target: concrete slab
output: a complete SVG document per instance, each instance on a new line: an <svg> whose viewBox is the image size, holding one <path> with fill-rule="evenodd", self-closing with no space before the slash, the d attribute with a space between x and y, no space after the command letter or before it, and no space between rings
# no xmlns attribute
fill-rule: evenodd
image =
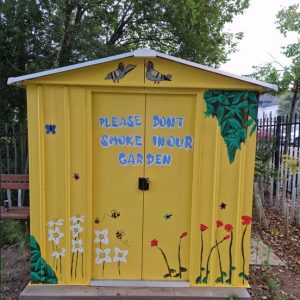
<svg viewBox="0 0 300 300"><path fill-rule="evenodd" d="M267 263L269 265L284 266L285 264L274 252L268 245L264 244L262 240L253 238L251 239L250 252L250 264L257 265L261 265Z"/></svg>
<svg viewBox="0 0 300 300"><path fill-rule="evenodd" d="M69 299L67 300L74 299L87 299L92 298L97 299L99 294L100 288L93 287L87 286L72 286L50 285L27 285L25 289L24 289L18 299L24 300L28 300L35 299L33 300L41 299L45 300L52 299L57 299L62 300Z"/></svg>
<svg viewBox="0 0 300 300"><path fill-rule="evenodd" d="M250 296L245 288L229 288L195 287L181 287L175 288L155 287L102 287L80 286L40 285L28 285L23 291L18 299L25 300L35 300L39 299L43 300L54 299L54 298L60 300L83 299L116 300L132 300L136 299L155 300L175 300L184 299L186 300L215 299L219 300L224 299L230 299L230 297L235 297L232 299L240 299L247 300L251 299Z"/></svg>
<svg viewBox="0 0 300 300"><path fill-rule="evenodd" d="M189 288L174 288L175 298L176 300L182 299L189 300L208 299L212 300L213 299L219 299L217 300L226 299L239 299L247 300L251 299L247 289L243 288L237 288L217 287L219 288L205 287L198 288L196 287L191 287Z"/></svg>

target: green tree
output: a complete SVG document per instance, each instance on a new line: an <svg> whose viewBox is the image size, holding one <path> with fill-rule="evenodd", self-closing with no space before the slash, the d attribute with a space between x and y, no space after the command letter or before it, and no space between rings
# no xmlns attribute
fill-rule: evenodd
<svg viewBox="0 0 300 300"><path fill-rule="evenodd" d="M45 69L53 68L128 51L143 47L149 47L166 53L212 66L217 66L227 61L228 54L234 52L238 40L242 37L241 33L233 33L225 32L224 27L226 23L231 22L235 15L243 13L248 6L249 0L216 0L212 1L184 0L66 0L59 1L54 0L8 0L0 2L0 47L1 63L0 67L1 97L1 120L25 120L26 111L24 90L7 87L6 82L8 77L21 75Z"/></svg>

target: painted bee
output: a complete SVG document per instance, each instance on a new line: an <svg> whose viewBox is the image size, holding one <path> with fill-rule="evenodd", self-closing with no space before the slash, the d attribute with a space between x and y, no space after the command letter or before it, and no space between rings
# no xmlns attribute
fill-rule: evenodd
<svg viewBox="0 0 300 300"><path fill-rule="evenodd" d="M169 220L173 215L174 214L166 214L163 216L165 220Z"/></svg>
<svg viewBox="0 0 300 300"><path fill-rule="evenodd" d="M121 240L125 234L123 230L118 230L116 233L116 238Z"/></svg>
<svg viewBox="0 0 300 300"><path fill-rule="evenodd" d="M99 224L101 222L99 218L100 217L96 217L94 221L96 223L94 224Z"/></svg>
<svg viewBox="0 0 300 300"><path fill-rule="evenodd" d="M111 217L114 218L118 218L120 215L120 211L119 213L116 209L112 209L114 210L111 210Z"/></svg>

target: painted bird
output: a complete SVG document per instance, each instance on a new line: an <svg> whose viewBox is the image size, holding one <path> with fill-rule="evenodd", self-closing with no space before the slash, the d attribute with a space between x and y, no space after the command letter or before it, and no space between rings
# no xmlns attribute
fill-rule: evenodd
<svg viewBox="0 0 300 300"><path fill-rule="evenodd" d="M152 61L148 61L145 65L147 69L146 72L146 78L151 81L154 81L154 83L158 83L161 81L171 81L172 77L172 75L171 74L167 74L165 75L161 73L154 69L154 65Z"/></svg>
<svg viewBox="0 0 300 300"><path fill-rule="evenodd" d="M114 81L112 82L119 82L120 79L124 78L126 74L133 70L136 66L137 65L128 64L126 67L124 63L120 62L117 69L107 74L107 75L105 78L105 80L109 80L110 79Z"/></svg>

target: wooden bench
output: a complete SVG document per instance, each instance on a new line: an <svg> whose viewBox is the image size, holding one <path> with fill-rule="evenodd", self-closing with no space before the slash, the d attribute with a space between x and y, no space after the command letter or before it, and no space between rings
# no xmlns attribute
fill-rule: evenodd
<svg viewBox="0 0 300 300"><path fill-rule="evenodd" d="M9 208L7 212L2 205L1 208L1 219L11 219L24 221L27 230L29 225L28 223L30 214L29 207L22 207L22 190L29 190L29 175L11 174L0 174L0 188L6 190L7 190L8 206ZM11 197L10 190L18 190L18 207L13 207L11 204Z"/></svg>
<svg viewBox="0 0 300 300"><path fill-rule="evenodd" d="M29 190L29 176L27 175L13 174L0 174L0 188L5 190L6 188L7 192L7 199L9 202L9 207L11 207L11 195L10 190L18 190L18 207L22 207L22 190Z"/></svg>

